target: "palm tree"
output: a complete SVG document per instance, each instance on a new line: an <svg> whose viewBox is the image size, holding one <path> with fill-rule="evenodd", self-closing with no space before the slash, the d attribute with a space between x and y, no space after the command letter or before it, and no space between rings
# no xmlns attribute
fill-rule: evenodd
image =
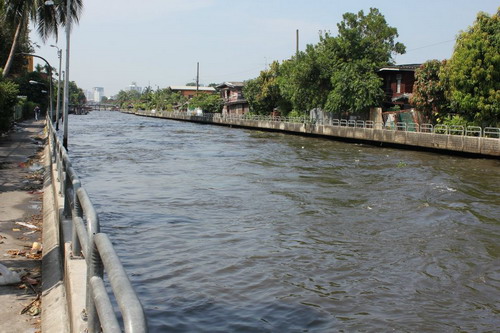
<svg viewBox="0 0 500 333"><path fill-rule="evenodd" d="M58 37L58 28L60 25L65 26L67 22L66 16L66 5L68 0L62 0L55 4L45 4L49 2L45 0L4 0L3 3L4 20L10 24L16 27L9 55L4 67L3 76L7 76L11 68L20 35L24 33L30 21L35 25L39 34L44 42L50 36ZM70 23L74 22L78 23L81 12L83 7L82 0L71 0L71 6Z"/></svg>

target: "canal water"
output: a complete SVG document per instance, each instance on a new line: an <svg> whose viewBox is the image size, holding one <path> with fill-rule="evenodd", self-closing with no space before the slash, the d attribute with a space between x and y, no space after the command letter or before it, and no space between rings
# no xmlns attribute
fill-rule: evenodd
<svg viewBox="0 0 500 333"><path fill-rule="evenodd" d="M98 211L103 231L108 233L144 306L151 332L496 332L500 326L500 164L498 160L474 159L343 143L321 139L141 117L115 112L92 112L87 116L70 116L69 152L74 165Z"/></svg>

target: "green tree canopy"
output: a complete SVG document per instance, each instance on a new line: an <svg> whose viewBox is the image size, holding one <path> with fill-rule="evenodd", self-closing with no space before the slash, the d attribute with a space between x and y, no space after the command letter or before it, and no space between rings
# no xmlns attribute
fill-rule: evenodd
<svg viewBox="0 0 500 333"><path fill-rule="evenodd" d="M393 55L405 53L405 45L394 41L398 36L397 29L388 25L384 17L378 9L371 8L367 15L362 10L356 14L350 13L343 14L343 19L338 25L338 36L327 34L321 36L319 44L307 46L306 50L281 65L280 75L278 79L281 95L290 101L294 110L304 113L314 108L321 108L337 114L350 113L356 113L367 111L369 107L379 105L383 96L380 78L376 74L376 69L393 63Z"/></svg>
<svg viewBox="0 0 500 333"><path fill-rule="evenodd" d="M371 107L379 104L384 94L381 88L381 78L376 74L374 66L366 61L354 61L341 63L336 66L331 76L331 81L332 89L328 95L327 101L324 108L341 118L345 117L350 113L357 113L365 111Z"/></svg>
<svg viewBox="0 0 500 333"><path fill-rule="evenodd" d="M82 89L78 87L76 83L74 81L70 81L69 84L69 103L72 105L82 105L86 103L86 98L84 93Z"/></svg>
<svg viewBox="0 0 500 333"><path fill-rule="evenodd" d="M51 35L58 36L58 29L60 25L66 25L67 22L78 22L82 7L82 0L74 0L71 2L70 15L69 19L66 18L66 0L54 2L52 5L47 4L45 0L2 0L2 16L0 20L10 27L13 32L9 45L11 45L9 53L4 66L3 77L9 74L20 39L27 35L28 22L32 22L35 25L40 36L45 40Z"/></svg>
<svg viewBox="0 0 500 333"><path fill-rule="evenodd" d="M301 52L290 60L283 62L280 68L280 74L278 82L282 96L292 105L292 109L299 113L305 113L314 108L322 108L326 102L328 94L331 89L331 85L329 75L329 69L320 62L319 58L323 50L313 45L308 45L305 51Z"/></svg>
<svg viewBox="0 0 500 333"><path fill-rule="evenodd" d="M254 113L261 114L269 114L277 107L281 112L286 113L291 108L281 94L278 80L280 73L280 62L274 61L267 70L261 71L259 77L252 80L246 81L243 89L243 93L246 99L249 103L250 108Z"/></svg>
<svg viewBox="0 0 500 333"><path fill-rule="evenodd" d="M329 93L324 108L336 114L341 114L345 112L356 113L366 111L372 106L379 105L383 96L382 84L381 79L376 73L376 69L393 63L393 54L403 54L406 46L394 40L398 37L397 29L388 25L384 17L377 8L371 8L367 15L361 10L357 14L347 13L343 15L343 20L337 25L339 33L337 37L332 37L327 34L321 38L319 49L323 50L319 60L323 64L322 68L327 68L332 88Z"/></svg>
<svg viewBox="0 0 500 333"><path fill-rule="evenodd" d="M4 80L1 74L1 69L0 71L0 132L7 130L10 126L12 118L13 110L12 109L17 102L17 96L19 92L17 84L13 82L8 80Z"/></svg>
<svg viewBox="0 0 500 333"><path fill-rule="evenodd" d="M397 53L401 54L405 53L405 46L401 43L394 41L399 36L396 28L388 25L384 17L377 8L370 8L369 14L365 15L363 9L356 14L352 13L347 13L343 15L343 21L337 24L338 30L338 36L332 40L330 36L326 35L324 39L325 42L332 41L332 51L335 55L334 61L347 62L356 60L360 60L377 67L381 67L393 63L393 54Z"/></svg>
<svg viewBox="0 0 500 333"><path fill-rule="evenodd" d="M500 126L500 7L493 17L485 13L479 13L473 26L460 34L456 42L454 52L446 68L446 78L449 83L449 97L453 109L467 120L482 126Z"/></svg>
<svg viewBox="0 0 500 333"><path fill-rule="evenodd" d="M212 94L200 93L189 100L190 107L201 108L205 112L214 113L218 113L222 111L223 101L221 97L217 94Z"/></svg>
<svg viewBox="0 0 500 333"><path fill-rule="evenodd" d="M446 96L447 87L446 86L446 80L443 79L442 72L446 65L446 61L430 60L423 64L420 68L415 71L415 82L413 88L413 94L411 98L410 103L416 106L418 110L423 111L428 120L434 122L436 118L441 114L446 114L449 110L449 102Z"/></svg>

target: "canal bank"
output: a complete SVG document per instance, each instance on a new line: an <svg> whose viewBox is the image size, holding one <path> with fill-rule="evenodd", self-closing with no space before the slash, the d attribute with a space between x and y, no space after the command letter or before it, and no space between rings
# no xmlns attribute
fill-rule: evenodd
<svg viewBox="0 0 500 333"><path fill-rule="evenodd" d="M9 284L0 285L0 332L35 332L41 330L45 332L69 332L66 326L68 322L59 257L55 240L58 233L54 206L51 202L53 195L50 173L50 160L46 143L45 121L28 120L18 124L0 140L0 264L15 272Z"/></svg>
<svg viewBox="0 0 500 333"><path fill-rule="evenodd" d="M321 137L351 142L367 143L373 145L456 154L469 156L500 158L500 129L489 129L485 131L478 128L463 128L429 125L409 128L405 123L390 129L374 122L335 120L330 124L312 123L303 119L274 118L262 116L251 116L208 114L202 116L192 115L183 112L143 111L121 111L141 116L153 117L217 125L245 128ZM487 137L491 135L495 137Z"/></svg>
<svg viewBox="0 0 500 333"><path fill-rule="evenodd" d="M102 330L118 332L123 326L126 332L147 332L147 326L140 303L106 234L100 233L97 215L92 213L93 208L73 169L66 150L62 145L52 125L42 121L25 121L15 126L13 130L0 139L0 305L0 332L98 332ZM104 286L103 279L105 274L109 276L110 287L120 292L115 298L121 312L120 321L116 312L112 307L109 295Z"/></svg>

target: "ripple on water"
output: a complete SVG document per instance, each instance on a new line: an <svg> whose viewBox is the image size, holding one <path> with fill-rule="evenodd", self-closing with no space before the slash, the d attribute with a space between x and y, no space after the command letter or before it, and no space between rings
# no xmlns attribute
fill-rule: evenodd
<svg viewBox="0 0 500 333"><path fill-rule="evenodd" d="M495 331L498 327L498 296L500 289L499 256L500 219L498 185L500 181L499 162L348 144L318 139L137 117L111 112L94 112L84 117L72 117L69 122L74 139L70 153L74 165L98 210L103 230L108 233L144 305L151 332L253 332L418 331L422 332Z"/></svg>

